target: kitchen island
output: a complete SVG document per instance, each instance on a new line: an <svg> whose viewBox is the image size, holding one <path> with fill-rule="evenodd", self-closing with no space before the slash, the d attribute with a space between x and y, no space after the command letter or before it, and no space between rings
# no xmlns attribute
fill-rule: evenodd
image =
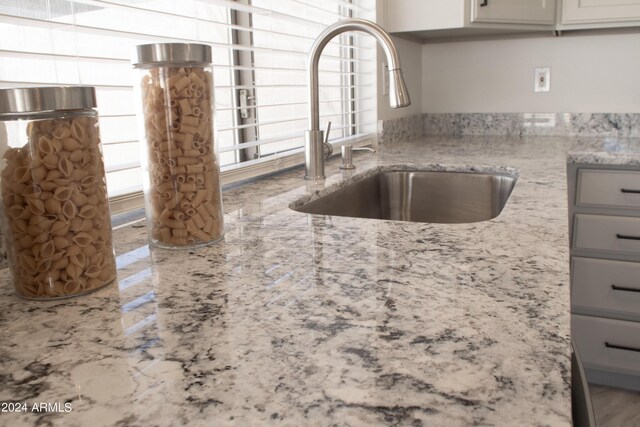
<svg viewBox="0 0 640 427"><path fill-rule="evenodd" d="M492 220L466 224L433 224L310 215L290 210L289 205L315 188L303 180L301 167L228 188L224 192L226 234L222 243L191 251L149 250L143 221L114 230L119 281L94 293L73 299L44 302L23 301L14 296L8 271L0 272L0 355L0 400L29 404L27 413L0 413L0 425L130 426L289 425L571 425L569 271L566 181L566 155L569 150L608 151L603 138L527 137L437 137L381 146L378 153L354 155L355 172L340 172L338 157L327 162L327 186L375 166L391 164L505 166L517 169L521 175L502 213ZM32 413L32 403L58 403L58 413ZM624 140L633 150L640 146L639 140Z"/></svg>

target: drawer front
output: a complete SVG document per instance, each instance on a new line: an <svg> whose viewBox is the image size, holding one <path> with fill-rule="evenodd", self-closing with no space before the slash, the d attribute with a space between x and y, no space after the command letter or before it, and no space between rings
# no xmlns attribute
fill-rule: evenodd
<svg viewBox="0 0 640 427"><path fill-rule="evenodd" d="M572 257L572 286L571 303L574 308L579 307L621 313L640 315L640 263L576 257Z"/></svg>
<svg viewBox="0 0 640 427"><path fill-rule="evenodd" d="M621 208L640 208L640 172L632 171L619 171L584 169L580 169L578 177L577 197L576 204L580 205L607 206Z"/></svg>
<svg viewBox="0 0 640 427"><path fill-rule="evenodd" d="M573 249L579 249L596 250L636 255L640 253L640 218L584 214L576 214L574 224L574 236Z"/></svg>
<svg viewBox="0 0 640 427"><path fill-rule="evenodd" d="M571 318L572 338L577 344L585 367L596 369L607 369L630 374L640 374L640 323L573 314Z"/></svg>

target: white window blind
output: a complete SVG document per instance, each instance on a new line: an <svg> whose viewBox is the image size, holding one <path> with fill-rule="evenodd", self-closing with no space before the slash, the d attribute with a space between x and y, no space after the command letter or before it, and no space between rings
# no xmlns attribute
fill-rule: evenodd
<svg viewBox="0 0 640 427"><path fill-rule="evenodd" d="M328 25L346 17L374 18L375 0L77 0L0 0L0 87L82 84L96 86L109 193L112 198L139 193L141 188L140 154L132 73L130 62L135 45L156 42L195 42L210 44L213 50L217 136L218 149L223 175L244 178L301 162L307 118L306 61L309 50L316 36ZM375 44L369 37L354 33L345 33L327 46L320 62L320 103L321 125L332 122L331 140L362 137L375 131Z"/></svg>

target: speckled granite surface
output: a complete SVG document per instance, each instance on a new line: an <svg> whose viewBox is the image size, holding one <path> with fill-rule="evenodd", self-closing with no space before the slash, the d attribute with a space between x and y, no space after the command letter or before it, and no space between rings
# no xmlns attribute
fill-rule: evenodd
<svg viewBox="0 0 640 427"><path fill-rule="evenodd" d="M603 140L601 144L597 147L586 148L583 152L578 148L568 153L567 160L570 163L585 164L597 164L623 166L640 165L640 147L634 138L624 139L609 138Z"/></svg>
<svg viewBox="0 0 640 427"><path fill-rule="evenodd" d="M380 120L378 123L378 139L379 143L391 143L407 141L423 136L424 132L423 114L418 114L396 119Z"/></svg>
<svg viewBox="0 0 640 427"><path fill-rule="evenodd" d="M424 135L451 135L455 136L476 135L528 136L569 136L588 137L592 136L603 137L640 137L640 114L627 113L453 113L449 114L424 114Z"/></svg>
<svg viewBox="0 0 640 427"><path fill-rule="evenodd" d="M58 425L63 426L360 425L464 426L469 425L570 425L569 288L565 162L569 149L601 150L602 140L577 141L566 138L433 138L383 147L375 154L355 154L356 173L389 164L507 166L519 170L520 178L502 214L491 221L468 224L429 224L306 215L287 208L291 202L320 187L303 182L300 167L225 191L226 233L223 243L191 252L147 249L145 229L138 224L115 231L119 283L80 298L53 302L25 302L14 297L7 270L0 274L0 401L71 403L71 413L0 413L0 426ZM343 177L334 158L327 167L327 185L337 184Z"/></svg>

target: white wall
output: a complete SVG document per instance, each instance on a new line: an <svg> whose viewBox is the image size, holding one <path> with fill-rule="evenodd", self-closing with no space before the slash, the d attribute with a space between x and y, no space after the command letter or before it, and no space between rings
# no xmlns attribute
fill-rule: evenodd
<svg viewBox="0 0 640 427"><path fill-rule="evenodd" d="M446 42L434 43L422 45L422 111L426 113L501 112L613 112L640 113L640 30L634 29L632 33L603 34L599 33L566 33L559 37L546 36L531 38ZM533 93L534 68L538 66L551 66L551 91L547 93ZM403 61L407 58L411 71L407 73L407 77L413 78L414 66L411 53L404 51ZM409 86L414 89L420 85L411 81Z"/></svg>

